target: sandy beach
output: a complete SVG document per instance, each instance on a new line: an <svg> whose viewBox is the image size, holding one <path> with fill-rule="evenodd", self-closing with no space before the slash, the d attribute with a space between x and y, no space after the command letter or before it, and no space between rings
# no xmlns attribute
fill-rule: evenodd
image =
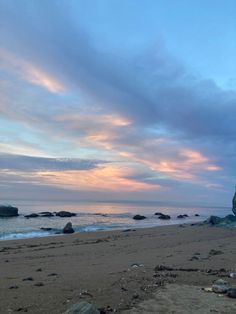
<svg viewBox="0 0 236 314"><path fill-rule="evenodd" d="M1 265L0 296L0 314L16 312L62 314L75 303L85 300L93 304L104 313L164 313L225 313L232 314L236 312L236 300L223 295L203 291L202 288L211 286L214 281L220 278L228 281L231 286L236 286L236 279L228 277L230 272L236 270L235 258L236 250L236 229L193 225L179 225L125 231L87 233L20 240L0 242L0 261Z"/></svg>

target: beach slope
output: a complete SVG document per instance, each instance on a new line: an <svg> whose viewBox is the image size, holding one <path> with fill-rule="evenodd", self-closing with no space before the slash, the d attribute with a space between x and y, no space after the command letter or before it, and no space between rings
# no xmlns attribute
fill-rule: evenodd
<svg viewBox="0 0 236 314"><path fill-rule="evenodd" d="M179 225L136 230L75 234L71 235L0 242L0 267L1 271L0 292L0 313L12 313L16 312L62 314L74 304L83 300L90 302L105 312L110 313L115 310L119 313L208 313L213 312L235 314L236 300L201 290L205 287L210 287L215 280L222 278L228 281L231 286L236 286L236 279L227 277L231 271L235 271L236 237L236 228L221 228L193 225Z"/></svg>

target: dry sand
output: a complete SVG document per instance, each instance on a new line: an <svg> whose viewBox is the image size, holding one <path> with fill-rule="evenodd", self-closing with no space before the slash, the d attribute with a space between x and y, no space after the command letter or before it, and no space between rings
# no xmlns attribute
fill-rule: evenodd
<svg viewBox="0 0 236 314"><path fill-rule="evenodd" d="M121 231L88 233L32 239L0 242L0 313L30 313L61 314L73 304L83 300L93 303L99 308L111 308L119 313L177 313L181 314L188 313L226 313L231 314L236 313L236 300L228 297L202 291L201 288L211 286L214 281L219 278L225 279L232 285L236 286L236 279L226 278L231 270L236 270L236 229L185 225L161 227L125 232ZM175 268L169 271L155 268L159 265Z"/></svg>

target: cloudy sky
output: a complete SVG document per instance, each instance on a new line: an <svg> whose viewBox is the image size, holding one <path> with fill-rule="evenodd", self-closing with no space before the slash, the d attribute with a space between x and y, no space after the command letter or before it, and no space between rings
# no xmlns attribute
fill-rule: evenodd
<svg viewBox="0 0 236 314"><path fill-rule="evenodd" d="M236 4L235 0L178 0L82 0L0 0L0 200L12 199L99 200L154 200L230 206L236 178Z"/></svg>

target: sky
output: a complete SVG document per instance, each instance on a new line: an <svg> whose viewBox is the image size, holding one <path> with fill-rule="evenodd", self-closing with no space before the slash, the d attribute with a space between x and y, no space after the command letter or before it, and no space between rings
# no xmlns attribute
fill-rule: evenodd
<svg viewBox="0 0 236 314"><path fill-rule="evenodd" d="M236 0L204 0L193 1L185 0L59 0L0 0L0 201L13 200L48 200L135 201L139 200L221 206L230 206L236 182L236 59Z"/></svg>

